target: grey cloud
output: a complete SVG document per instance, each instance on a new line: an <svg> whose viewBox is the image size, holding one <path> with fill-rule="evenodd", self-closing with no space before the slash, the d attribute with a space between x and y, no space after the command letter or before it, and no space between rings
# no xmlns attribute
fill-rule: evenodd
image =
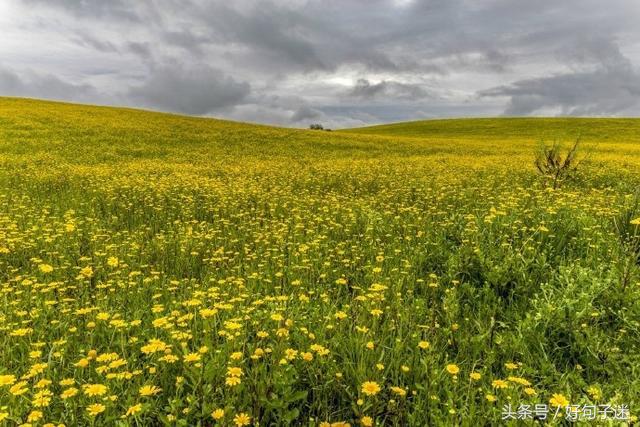
<svg viewBox="0 0 640 427"><path fill-rule="evenodd" d="M82 17L88 16L98 18L111 18L124 19L130 21L139 21L139 16L133 7L133 3L125 0L22 0L33 7L44 6L65 10Z"/></svg>
<svg viewBox="0 0 640 427"><path fill-rule="evenodd" d="M217 70L203 65L187 69L179 65L173 65L151 70L150 76L142 85L134 87L129 91L128 96L132 99L145 105L169 111L178 112L195 115L204 115L220 109L232 106L242 102L250 93L250 85L245 82L239 82Z"/></svg>
<svg viewBox="0 0 640 427"><path fill-rule="evenodd" d="M40 74L30 71L18 73L10 69L0 66L0 94L11 96L34 97L49 99L62 99L81 102L104 102L103 96L97 92L95 88L88 84L75 84L64 81L55 76L46 74Z"/></svg>
<svg viewBox="0 0 640 427"><path fill-rule="evenodd" d="M562 47L558 51L558 58L571 61L580 65L596 65L601 67L610 69L617 68L627 68L632 66L631 61L623 55L616 41L609 37L588 35L582 36Z"/></svg>
<svg viewBox="0 0 640 427"><path fill-rule="evenodd" d="M614 115L619 113L628 112L638 114L640 110L640 74L629 67L620 68L605 68L590 72L582 72L521 80L509 85L499 86L479 93L483 97L509 97L509 102L503 114L507 115L528 115L544 109L558 109L561 115Z"/></svg>
<svg viewBox="0 0 640 427"><path fill-rule="evenodd" d="M192 114L210 114L282 124L304 125L305 120L325 120L337 123L412 119L418 111L432 116L479 115L502 110L509 114L529 114L553 111L562 114L625 114L638 110L634 99L637 87L640 3L635 0L540 0L532 3L510 0L417 0L402 2L390 0L236 0L232 2L220 0L12 0L24 7L9 30L24 36L2 52L15 74L29 68L74 87L58 91L64 99L92 93L85 83L94 86L95 99L116 98L125 103ZM47 96L56 91L33 84L28 93ZM117 71L98 75L95 69L112 69ZM353 86L348 83L365 76Z"/></svg>
<svg viewBox="0 0 640 427"><path fill-rule="evenodd" d="M149 43L129 42L127 45L128 50L138 56L146 60L152 59L152 49Z"/></svg>
<svg viewBox="0 0 640 427"><path fill-rule="evenodd" d="M365 79L359 79L356 84L348 94L357 98L369 99L381 97L412 100L421 99L429 97L435 97L435 95L420 85L404 83L393 81L384 80L375 84L371 84L369 80Z"/></svg>
<svg viewBox="0 0 640 427"><path fill-rule="evenodd" d="M323 113L319 110L312 108L308 106L303 106L296 110L294 114L291 117L291 121L295 123L300 122L306 120L310 120L317 119L323 116Z"/></svg>
<svg viewBox="0 0 640 427"><path fill-rule="evenodd" d="M89 34L80 34L77 38L72 39L78 44L95 50L101 52L118 52L118 47L109 41L103 41L96 38Z"/></svg>
<svg viewBox="0 0 640 427"><path fill-rule="evenodd" d="M625 112L640 112L640 74L629 59L623 55L613 38L588 35L576 38L558 50L558 54L565 55L568 59L568 65L577 64L579 68L572 72L519 80L507 85L501 85L478 93L483 97L508 97L509 101L504 111L505 115L526 115L555 108L562 115L613 115Z"/></svg>

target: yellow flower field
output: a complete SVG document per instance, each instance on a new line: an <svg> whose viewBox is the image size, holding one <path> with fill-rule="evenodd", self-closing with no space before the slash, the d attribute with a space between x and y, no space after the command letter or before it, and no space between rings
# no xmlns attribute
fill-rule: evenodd
<svg viewBox="0 0 640 427"><path fill-rule="evenodd" d="M547 404L550 408L589 404L627 405L633 420L640 400L640 351L640 225L640 120L495 119L408 124L343 132L302 131L128 110L0 98L0 420L7 425L354 425L463 425L500 423L504 404ZM533 169L534 150L540 138L573 140L581 132L589 155L575 179L552 191Z"/></svg>

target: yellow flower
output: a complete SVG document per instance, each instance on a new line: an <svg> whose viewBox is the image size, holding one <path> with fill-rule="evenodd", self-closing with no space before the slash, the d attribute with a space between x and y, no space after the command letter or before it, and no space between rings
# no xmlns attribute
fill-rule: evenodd
<svg viewBox="0 0 640 427"><path fill-rule="evenodd" d="M229 376L238 377L242 376L243 373L241 368L237 367L228 367L227 370L227 375Z"/></svg>
<svg viewBox="0 0 640 427"><path fill-rule="evenodd" d="M47 264L40 264L38 267L41 272L46 274L52 272L54 269L51 265Z"/></svg>
<svg viewBox="0 0 640 427"><path fill-rule="evenodd" d="M34 331L33 330L32 328L20 328L15 330L10 333L10 336L22 337L30 334Z"/></svg>
<svg viewBox="0 0 640 427"><path fill-rule="evenodd" d="M13 375L0 375L0 386L11 385L15 383L16 379L17 378Z"/></svg>
<svg viewBox="0 0 640 427"><path fill-rule="evenodd" d="M591 398L595 400L599 400L602 396L602 392L601 391L598 387L594 386L590 386L587 390L587 392L591 397Z"/></svg>
<svg viewBox="0 0 640 427"><path fill-rule="evenodd" d="M529 396L533 396L537 395L537 393L533 388L529 387L528 387L523 390L525 394L527 394Z"/></svg>
<svg viewBox="0 0 640 427"><path fill-rule="evenodd" d="M497 389L502 389L509 388L509 384L506 381L497 379L499 380L496 380L492 381L492 386Z"/></svg>
<svg viewBox="0 0 640 427"><path fill-rule="evenodd" d="M509 376L507 379L508 381L516 383L522 385L526 386L530 386L531 384L529 381L521 377Z"/></svg>
<svg viewBox="0 0 640 427"><path fill-rule="evenodd" d="M239 377L233 376L227 376L225 380L225 384L232 387L237 385L241 383L241 379Z"/></svg>
<svg viewBox="0 0 640 427"><path fill-rule="evenodd" d="M42 412L38 410L33 410L35 411L30 412L28 416L27 417L27 421L31 423L39 420L42 419L43 415L43 413Z"/></svg>
<svg viewBox="0 0 640 427"><path fill-rule="evenodd" d="M456 375L458 374L460 370L458 366L455 364L448 364L446 367L447 372L452 375Z"/></svg>
<svg viewBox="0 0 640 427"><path fill-rule="evenodd" d="M29 390L24 386L28 385L26 381L19 381L10 387L9 391L12 395L17 396L21 395L27 392Z"/></svg>
<svg viewBox="0 0 640 427"><path fill-rule="evenodd" d="M91 278L93 275L93 270L91 266L86 266L80 270L80 275L85 277L86 278Z"/></svg>
<svg viewBox="0 0 640 427"><path fill-rule="evenodd" d="M189 363L197 362L201 360L201 355L198 353L190 353L184 356L184 362Z"/></svg>
<svg viewBox="0 0 640 427"><path fill-rule="evenodd" d="M471 379L476 381L481 379L481 374L477 372L473 372L469 374L470 378Z"/></svg>
<svg viewBox="0 0 640 427"><path fill-rule="evenodd" d="M550 405L556 407L564 407L569 405L570 403L568 399L563 395L558 393L554 393L549 401Z"/></svg>
<svg viewBox="0 0 640 427"><path fill-rule="evenodd" d="M505 368L508 370L514 370L518 369L518 365L514 363L508 362L510 363L505 363Z"/></svg>
<svg viewBox="0 0 640 427"><path fill-rule="evenodd" d="M128 408L125 414L125 417L127 417L131 415L134 415L142 411L142 404L137 404Z"/></svg>
<svg viewBox="0 0 640 427"><path fill-rule="evenodd" d="M84 386L83 387L83 393L89 396L100 396L105 395L108 389L105 385L99 384L88 384Z"/></svg>
<svg viewBox="0 0 640 427"><path fill-rule="evenodd" d="M391 387L392 392L400 396L405 396L407 393L407 391L403 388L395 386L393 387Z"/></svg>
<svg viewBox="0 0 640 427"><path fill-rule="evenodd" d="M361 425L365 427L372 427L373 425L373 420L371 417L367 416L363 416L360 420Z"/></svg>
<svg viewBox="0 0 640 427"><path fill-rule="evenodd" d="M72 387L65 389L61 394L61 398L63 399L67 399L74 396L78 393L78 389L73 387Z"/></svg>
<svg viewBox="0 0 640 427"><path fill-rule="evenodd" d="M418 347L421 349L425 350L429 348L430 346L429 342L425 341L421 341L418 343Z"/></svg>
<svg viewBox="0 0 640 427"><path fill-rule="evenodd" d="M105 411L106 407L104 405L100 404L92 404L87 407L87 412L88 412L90 416L96 416L101 413Z"/></svg>
<svg viewBox="0 0 640 427"><path fill-rule="evenodd" d="M494 395L490 394L486 394L485 397L487 401L491 402L495 402L497 399Z"/></svg>
<svg viewBox="0 0 640 427"><path fill-rule="evenodd" d="M161 352L165 351L168 347L163 341L156 339L150 339L148 343L142 347L141 346L141 351L146 354L152 354L157 352Z"/></svg>
<svg viewBox="0 0 640 427"><path fill-rule="evenodd" d="M248 414L244 413L240 413L235 416L233 420L236 426L239 427L245 426L249 425L251 421L251 417Z"/></svg>
<svg viewBox="0 0 640 427"><path fill-rule="evenodd" d="M84 368L88 366L89 364L89 359L85 358L83 358L74 364L77 367Z"/></svg>
<svg viewBox="0 0 640 427"><path fill-rule="evenodd" d="M119 261L117 257L112 257L109 257L107 261L107 265L111 267L117 267L119 263Z"/></svg>
<svg viewBox="0 0 640 427"><path fill-rule="evenodd" d="M0 412L0 422L5 420L5 419L9 417L9 413L7 412Z"/></svg>
<svg viewBox="0 0 640 427"><path fill-rule="evenodd" d="M381 388L380 387L376 382L369 381L362 383L362 392L367 395L375 395L380 392Z"/></svg>
<svg viewBox="0 0 640 427"><path fill-rule="evenodd" d="M637 218L632 220L630 222L631 225L640 225L640 217Z"/></svg>
<svg viewBox="0 0 640 427"><path fill-rule="evenodd" d="M152 396L160 392L162 390L161 389L153 385L146 385L139 388L139 394L142 396Z"/></svg>
<svg viewBox="0 0 640 427"><path fill-rule="evenodd" d="M211 415L214 419L215 420L219 420L223 418L225 414L225 412L223 409L217 408L219 409L214 410Z"/></svg>
<svg viewBox="0 0 640 427"><path fill-rule="evenodd" d="M34 398L31 403L33 407L46 407L50 405L51 399L50 394L52 393L47 390L45 391L49 393L48 394L44 394L38 393L38 394L34 396Z"/></svg>

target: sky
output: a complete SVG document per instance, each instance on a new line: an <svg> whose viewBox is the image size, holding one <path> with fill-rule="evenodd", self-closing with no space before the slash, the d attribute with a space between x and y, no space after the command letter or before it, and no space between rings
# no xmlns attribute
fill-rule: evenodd
<svg viewBox="0 0 640 427"><path fill-rule="evenodd" d="M311 122L337 128L410 120L450 117L511 116L640 116L640 0L224 0L0 0L0 95L32 97L93 104L125 106L294 127L308 127Z"/></svg>

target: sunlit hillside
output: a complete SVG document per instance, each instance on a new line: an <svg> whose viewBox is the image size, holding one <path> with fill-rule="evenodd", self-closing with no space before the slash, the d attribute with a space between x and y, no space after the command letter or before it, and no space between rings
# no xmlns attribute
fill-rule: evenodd
<svg viewBox="0 0 640 427"><path fill-rule="evenodd" d="M640 365L640 119L483 119L422 121L333 132L287 129L142 111L0 97L0 346L0 413L7 424L126 425L319 425L444 425L499 424L504 404L548 404L550 417L568 404L627 405L634 417L640 400L637 370ZM533 165L540 141L572 143L581 134L578 169L553 189Z"/></svg>

